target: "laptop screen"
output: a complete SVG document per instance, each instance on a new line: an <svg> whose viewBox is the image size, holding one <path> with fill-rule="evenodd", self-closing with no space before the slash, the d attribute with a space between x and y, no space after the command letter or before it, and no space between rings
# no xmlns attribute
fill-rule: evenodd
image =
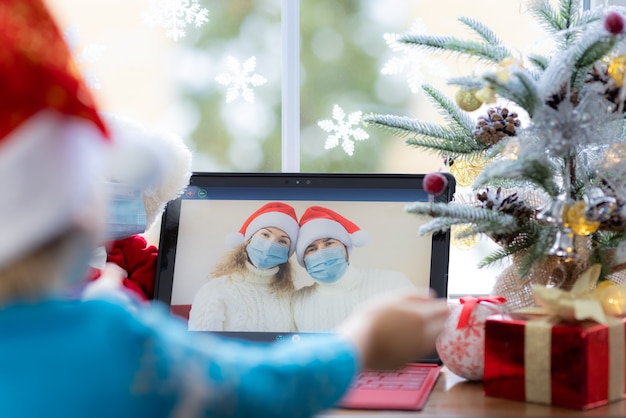
<svg viewBox="0 0 626 418"><path fill-rule="evenodd" d="M449 233L419 236L418 227L429 219L406 213L406 205L418 202L428 202L429 197L422 187L423 175L406 174L201 173L194 173L184 195L168 204L162 219L156 290L156 298L170 305L172 312L190 321L190 329L225 333L233 336L260 341L299 337L308 333L323 332L350 312L356 303L376 293L405 285L432 289L441 297L446 297L449 253ZM244 223L249 222L254 212L272 201L292 208L298 221L306 213L312 220L331 214L324 222L308 222L300 231L300 240L327 236L344 244L348 263L339 263L330 268L335 273L325 276L315 272L316 267L304 260L306 251L296 251L290 256L292 289L284 292L279 287L262 295L255 293L263 277L248 278L247 273L240 272L234 277L224 277L224 261L232 258L237 246L233 244L232 237L245 230ZM454 181L450 176L448 190L435 199L449 202L454 191ZM358 229L360 240L355 239L357 231L343 231L348 224ZM320 208L324 215L311 211L311 207ZM298 243L303 249L311 244L305 241ZM315 229L329 227L329 231ZM243 236L240 246L245 246Z"/></svg>

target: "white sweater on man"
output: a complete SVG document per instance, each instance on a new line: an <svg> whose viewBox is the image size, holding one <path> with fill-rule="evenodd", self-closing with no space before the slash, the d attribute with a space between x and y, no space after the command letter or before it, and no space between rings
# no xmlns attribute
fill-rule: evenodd
<svg viewBox="0 0 626 418"><path fill-rule="evenodd" d="M358 269L350 266L337 282L325 284L319 283L299 289L294 295L292 306L296 330L302 332L310 332L329 331L349 316L357 304L371 297L392 289L416 287L408 278L401 273L396 271L376 269Z"/></svg>
<svg viewBox="0 0 626 418"><path fill-rule="evenodd" d="M281 294L272 290L270 284L279 267L262 270L247 263L247 274L238 274L212 279L201 287L195 295L190 312L188 326L189 330L204 331L233 331L252 332L256 331L275 332L286 332L293 331L293 325L290 309L290 293Z"/></svg>

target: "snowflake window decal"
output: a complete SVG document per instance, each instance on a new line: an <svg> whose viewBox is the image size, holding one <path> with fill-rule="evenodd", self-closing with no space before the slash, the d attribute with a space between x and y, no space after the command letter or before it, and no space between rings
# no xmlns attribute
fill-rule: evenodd
<svg viewBox="0 0 626 418"><path fill-rule="evenodd" d="M228 72L220 74L216 77L216 81L220 84L228 87L226 94L226 102L231 103L241 97L249 103L253 104L255 100L255 94L252 87L258 87L266 83L267 79L261 75L255 73L256 63L256 57L253 56L247 59L242 64L232 56L228 56L227 63Z"/></svg>
<svg viewBox="0 0 626 418"><path fill-rule="evenodd" d="M426 68L428 73L447 78L449 74L443 61L435 59L415 49L410 46L399 43L398 40L402 35L397 33L385 33L383 37L388 46L395 55L386 62L381 70L381 74L386 75L396 75L405 74L409 88L414 94L419 92L423 83L424 77L423 69ZM422 19L417 18L410 28L409 33L418 34L425 34L427 31Z"/></svg>
<svg viewBox="0 0 626 418"><path fill-rule="evenodd" d="M97 75L91 67L91 65L100 60L106 48L105 46L97 44L89 44L81 45L79 30L75 25L71 25L64 33L64 38L67 45L80 72L89 88L96 90L101 89L101 83Z"/></svg>
<svg viewBox="0 0 626 418"><path fill-rule="evenodd" d="M142 13L142 22L150 27L159 26L166 30L166 37L170 38L176 41L186 36L185 27L190 24L194 24L198 28L208 21L209 10L201 7L197 0L148 0L149 7L147 12Z"/></svg>
<svg viewBox="0 0 626 418"><path fill-rule="evenodd" d="M318 125L321 129L330 134L327 138L325 144L325 149L331 149L337 147L341 143L341 148L350 156L354 155L355 141L361 141L369 138L369 135L362 128L356 127L361 121L362 117L362 111L351 112L346 118L346 113L339 105L335 104L333 108L333 120L322 120L318 121Z"/></svg>

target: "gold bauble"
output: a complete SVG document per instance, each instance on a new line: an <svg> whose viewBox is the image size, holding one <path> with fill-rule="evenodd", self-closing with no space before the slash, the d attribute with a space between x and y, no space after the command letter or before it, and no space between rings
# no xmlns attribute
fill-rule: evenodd
<svg viewBox="0 0 626 418"><path fill-rule="evenodd" d="M567 226L574 232L579 235L586 236L591 234L598 230L600 222L589 221L585 216L585 202L580 201L575 203L568 208L566 217L567 221Z"/></svg>
<svg viewBox="0 0 626 418"><path fill-rule="evenodd" d="M476 158L470 161L463 159L455 159L453 164L450 167L450 172L455 178L457 185L463 187L467 187L471 186L475 179L486 166L489 162L481 156L480 158Z"/></svg>
<svg viewBox="0 0 626 418"><path fill-rule="evenodd" d="M485 104L489 104L497 102L496 101L496 94L495 90L491 87L488 86L480 89L476 91L475 96L480 101Z"/></svg>
<svg viewBox="0 0 626 418"><path fill-rule="evenodd" d="M457 224L451 226L450 232L451 238L451 244L456 248L463 250L467 250L473 248L477 244L478 240L478 235L474 235L468 236L461 238L457 238L458 234L466 231L470 228L471 224Z"/></svg>
<svg viewBox="0 0 626 418"><path fill-rule="evenodd" d="M479 109L483 102L479 100L476 96L477 90L459 90L455 96L456 103L462 110L470 112Z"/></svg>
<svg viewBox="0 0 626 418"><path fill-rule="evenodd" d="M609 280L605 280L598 282L598 283L595 288L596 290L600 290L605 288L609 288L615 286L616 286L616 284Z"/></svg>
<svg viewBox="0 0 626 418"><path fill-rule="evenodd" d="M512 57L506 57L498 64L500 69L496 71L496 76L501 82L506 83L510 80L511 70L516 67L521 69L523 67L522 63L518 60Z"/></svg>
<svg viewBox="0 0 626 418"><path fill-rule="evenodd" d="M608 73L618 87L623 87L624 83L624 79L626 72L626 55L620 55L611 60L608 66Z"/></svg>

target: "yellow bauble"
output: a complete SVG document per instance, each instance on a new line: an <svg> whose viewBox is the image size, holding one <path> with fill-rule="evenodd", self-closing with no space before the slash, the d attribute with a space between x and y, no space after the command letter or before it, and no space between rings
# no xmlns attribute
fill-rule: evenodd
<svg viewBox="0 0 626 418"><path fill-rule="evenodd" d="M617 285L613 282L609 280L604 280L599 282L598 283L595 288L595 289L600 290L605 288L609 288Z"/></svg>
<svg viewBox="0 0 626 418"><path fill-rule="evenodd" d="M471 186L475 179L486 166L489 163L483 158L477 158L470 161L462 159L456 159L450 167L450 172L455 178L457 185L463 187L467 187Z"/></svg>
<svg viewBox="0 0 626 418"><path fill-rule="evenodd" d="M581 201L575 203L567 209L567 225L575 234L586 236L591 234L599 229L600 222L588 221L585 216L585 203Z"/></svg>
<svg viewBox="0 0 626 418"><path fill-rule="evenodd" d="M624 83L624 78L626 74L626 55L621 55L611 60L608 66L608 73L618 87L623 87Z"/></svg>
<svg viewBox="0 0 626 418"><path fill-rule="evenodd" d="M491 87L485 87L475 92L475 97L483 103L486 104L496 103L496 94L495 90Z"/></svg>
<svg viewBox="0 0 626 418"><path fill-rule="evenodd" d="M462 110L470 112L479 109L483 102L479 100L476 96L477 90L459 90L456 94L455 99L457 104Z"/></svg>
<svg viewBox="0 0 626 418"><path fill-rule="evenodd" d="M451 240L451 244L456 248L463 250L467 250L473 248L477 244L478 240L478 235L474 235L461 238L457 238L458 234L466 231L470 228L470 224L458 224L456 225L452 225L450 230Z"/></svg>

